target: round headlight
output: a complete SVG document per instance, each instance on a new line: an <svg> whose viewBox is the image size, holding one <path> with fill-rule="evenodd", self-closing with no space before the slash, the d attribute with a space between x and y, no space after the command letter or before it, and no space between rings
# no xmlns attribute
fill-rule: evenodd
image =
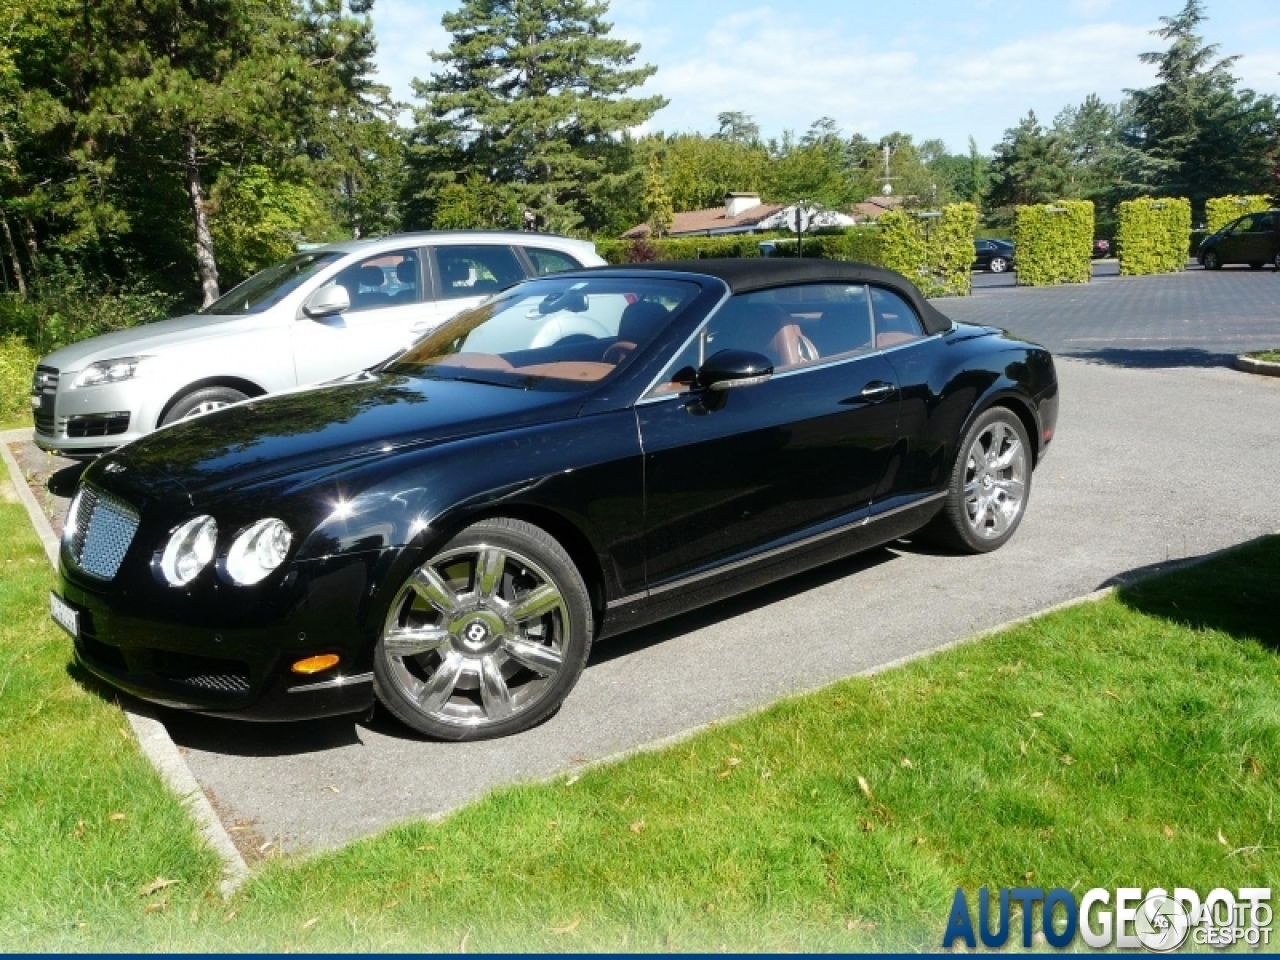
<svg viewBox="0 0 1280 960"><path fill-rule="evenodd" d="M226 571L235 582L242 585L251 585L259 582L282 564L288 552L292 538L289 528L281 520L269 518L258 521L240 533L232 544L226 559Z"/></svg>
<svg viewBox="0 0 1280 960"><path fill-rule="evenodd" d="M161 569L167 581L174 586L184 586L191 582L214 557L217 538L217 524L211 516L199 516L178 527L171 535L161 559Z"/></svg>

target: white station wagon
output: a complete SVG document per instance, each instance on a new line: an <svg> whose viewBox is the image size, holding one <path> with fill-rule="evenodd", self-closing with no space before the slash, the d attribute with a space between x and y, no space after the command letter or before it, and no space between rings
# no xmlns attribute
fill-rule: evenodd
<svg viewBox="0 0 1280 960"><path fill-rule="evenodd" d="M96 456L171 423L256 396L329 380L364 369L388 358L456 314L522 279L604 264L591 242L531 233L430 232L332 244L304 252L255 275L200 312L102 335L62 348L41 360L34 374L31 400L38 446L71 458Z"/></svg>

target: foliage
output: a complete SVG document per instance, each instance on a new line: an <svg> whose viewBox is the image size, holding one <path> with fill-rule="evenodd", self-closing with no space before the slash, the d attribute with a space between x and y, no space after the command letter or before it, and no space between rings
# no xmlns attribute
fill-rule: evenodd
<svg viewBox="0 0 1280 960"><path fill-rule="evenodd" d="M651 236L662 237L671 228L674 218L672 199L666 188L659 157L655 154L650 157L648 171L644 184L643 203Z"/></svg>
<svg viewBox="0 0 1280 960"><path fill-rule="evenodd" d="M442 187L437 196L432 227L441 230L490 229L515 229L520 226L521 210L511 189L489 181L472 171L464 183L454 182Z"/></svg>
<svg viewBox="0 0 1280 960"><path fill-rule="evenodd" d="M991 207L1008 207L1041 204L1064 196L1069 183L1070 156L1062 137L1057 133L1043 129L1034 112L1030 111L1016 127L1007 130L1001 143L997 146L989 169L990 181L988 202Z"/></svg>
<svg viewBox="0 0 1280 960"><path fill-rule="evenodd" d="M1015 212L1014 235L1017 281L1021 286L1036 286L1088 282L1091 277L1092 242L1094 237L1094 203L1086 200L1061 200L1054 203L1019 206Z"/></svg>
<svg viewBox="0 0 1280 960"><path fill-rule="evenodd" d="M971 288L971 270L974 257L973 241L977 223L977 207L968 203L946 205L937 218L927 218L900 211L890 211L880 218L882 262L885 267L901 273L917 285L927 297L968 295Z"/></svg>
<svg viewBox="0 0 1280 960"><path fill-rule="evenodd" d="M228 170L212 191L211 229L219 254L220 272L225 286L229 288L252 274L292 255L299 243L331 241L340 237L341 231L322 191L314 183L277 178L265 167L256 164L237 174Z"/></svg>
<svg viewBox="0 0 1280 960"><path fill-rule="evenodd" d="M1280 105L1275 98L1239 88L1231 69L1238 57L1218 58L1216 45L1206 45L1197 31L1206 18L1203 0L1188 0L1179 15L1161 18L1162 27L1153 33L1169 43L1165 50L1141 54L1142 61L1157 68L1157 82L1149 88L1131 91L1131 116L1124 132L1126 151L1124 188L1132 194L1189 197L1195 214L1203 213L1207 199L1225 193L1260 193L1275 189L1274 172L1280 149Z"/></svg>
<svg viewBox="0 0 1280 960"><path fill-rule="evenodd" d="M1121 276L1176 272L1185 269L1187 257L1187 240L1191 226L1191 205L1186 198L1141 198L1120 203L1118 209L1118 225L1117 240Z"/></svg>
<svg viewBox="0 0 1280 960"><path fill-rule="evenodd" d="M876 226L855 228L840 232L805 235L803 242L804 256L828 259L853 261L883 266L883 232ZM774 240L774 257L795 257L797 250L796 241L792 236Z"/></svg>
<svg viewBox="0 0 1280 960"><path fill-rule="evenodd" d="M610 37L610 25L603 20L608 4L594 0L536 0L515 4L501 0L464 0L459 9L446 13L442 22L452 37L447 52L431 54L441 67L430 79L414 81L415 94L420 100L409 158L414 171L411 189L420 204L421 215L432 216L432 198L458 175L478 174L513 189L518 202L536 213L540 226L560 233L594 225L586 220L591 192L628 175L630 163L618 134L645 123L666 101L660 97L631 98L625 95L655 72L652 66L632 66L639 46Z"/></svg>
<svg viewBox="0 0 1280 960"><path fill-rule="evenodd" d="M693 259L757 257L761 255L759 245L763 236L752 234L737 234L725 236L710 236L649 239L643 242L615 240L596 241L596 252L610 264Z"/></svg>
<svg viewBox="0 0 1280 960"><path fill-rule="evenodd" d="M0 334L0 424L22 415L30 415L29 399L33 372L39 356L23 338L10 334ZM0 298L0 320L3 316L5 298Z"/></svg>
<svg viewBox="0 0 1280 960"><path fill-rule="evenodd" d="M42 355L57 348L86 338L163 318L175 305L173 296L140 284L117 285L98 277L87 276L78 265L53 258L39 260L41 269L31 296L25 299L15 295L0 296L0 336L18 336Z"/></svg>
<svg viewBox="0 0 1280 960"><path fill-rule="evenodd" d="M1255 194L1246 196L1226 196L1209 198L1206 202L1205 211L1206 229L1207 233L1214 233L1241 216L1269 209L1271 205L1267 197Z"/></svg>

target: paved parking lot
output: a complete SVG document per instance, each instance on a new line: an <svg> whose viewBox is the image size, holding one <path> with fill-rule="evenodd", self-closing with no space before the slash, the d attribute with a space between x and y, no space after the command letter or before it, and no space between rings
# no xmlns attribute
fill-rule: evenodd
<svg viewBox="0 0 1280 960"><path fill-rule="evenodd" d="M1064 402L1055 449L1035 478L1029 513L1016 538L1002 552L979 558L937 556L900 543L601 645L563 711L536 730L502 741L463 745L422 742L381 713L370 723L341 719L305 724L253 725L166 713L164 720L197 777L248 854L270 841L291 852L332 846L406 819L438 815L513 781L542 778L671 737L831 681L931 649L1141 571L1280 530L1280 504L1273 487L1280 470L1280 382L1211 366L1239 348L1280 344L1280 279L1267 272L1187 275L1038 290L993 290L942 305L957 318L1007 325L1076 358L1059 363Z"/></svg>

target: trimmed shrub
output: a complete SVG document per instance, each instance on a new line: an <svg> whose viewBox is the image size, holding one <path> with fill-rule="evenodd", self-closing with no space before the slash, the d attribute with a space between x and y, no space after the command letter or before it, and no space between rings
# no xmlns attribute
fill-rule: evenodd
<svg viewBox="0 0 1280 960"><path fill-rule="evenodd" d="M755 233L723 236L708 236L634 240L608 240L596 241L596 252L610 264L723 257L736 258L760 256L759 243L764 237Z"/></svg>
<svg viewBox="0 0 1280 960"><path fill-rule="evenodd" d="M1047 204L1020 206L1015 211L1014 235L1017 282L1019 286L1036 286L1087 282L1091 279L1092 246L1094 235L1094 204L1090 201L1076 200Z"/></svg>
<svg viewBox="0 0 1280 960"><path fill-rule="evenodd" d="M1186 248L1191 226L1191 202L1184 198L1143 198L1120 202L1117 210L1118 218L1117 241L1121 275L1128 276L1177 272L1184 269L1187 259Z"/></svg>
<svg viewBox="0 0 1280 960"><path fill-rule="evenodd" d="M29 419L30 413L29 397L33 373L38 357L35 351L22 339L16 336L0 336L0 424L25 416Z"/></svg>
<svg viewBox="0 0 1280 960"><path fill-rule="evenodd" d="M1231 195L1223 197L1211 198L1206 202L1206 230L1213 234L1232 221L1247 214L1269 209L1270 205L1267 197L1260 195L1246 195L1242 196Z"/></svg>
<svg viewBox="0 0 1280 960"><path fill-rule="evenodd" d="M902 211L889 211L880 217L882 264L889 269L899 272L915 283L926 297L951 296L968 296L971 288L971 270L974 258L973 242L977 225L977 209L972 203L946 205L937 218L925 218Z"/></svg>
<svg viewBox="0 0 1280 960"><path fill-rule="evenodd" d="M877 227L860 227L837 233L826 232L805 237L803 250L806 257L860 262L876 265L883 265L883 234ZM785 235L771 241L775 244L774 257L796 257L796 239Z"/></svg>

